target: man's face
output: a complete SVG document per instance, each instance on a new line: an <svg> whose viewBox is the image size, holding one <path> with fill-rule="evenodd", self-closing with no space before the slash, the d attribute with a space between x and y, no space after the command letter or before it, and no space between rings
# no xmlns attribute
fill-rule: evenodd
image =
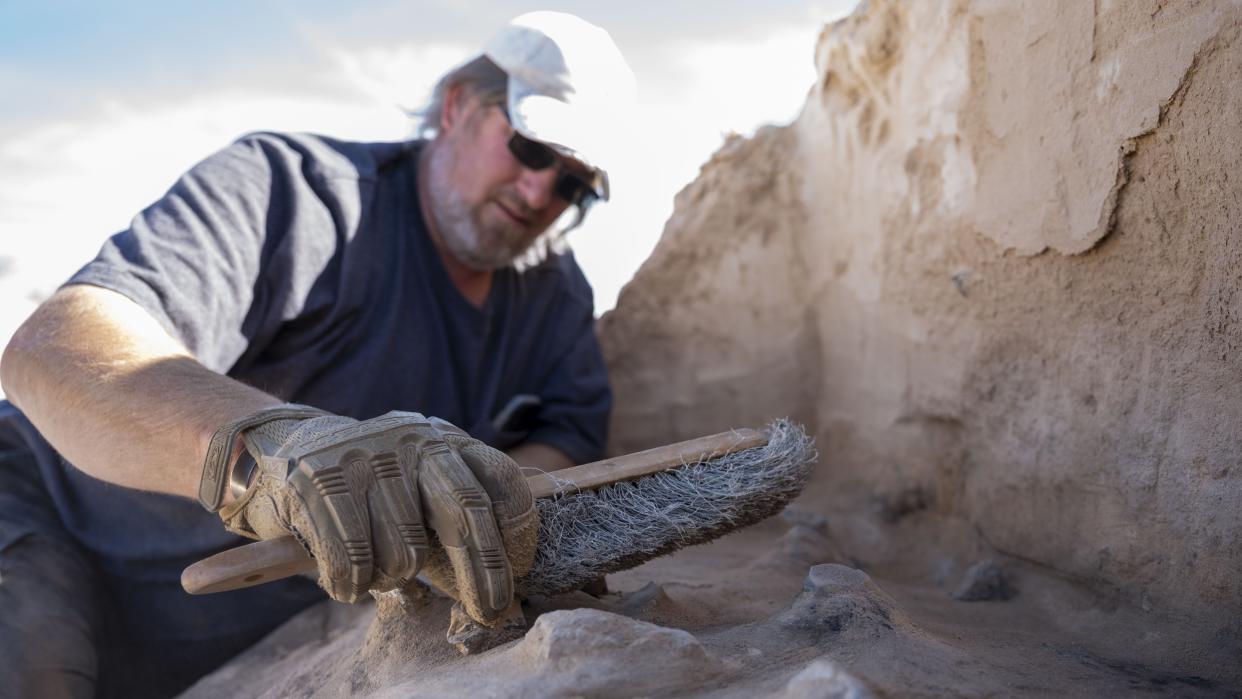
<svg viewBox="0 0 1242 699"><path fill-rule="evenodd" d="M555 195L554 187L559 171L558 166L537 171L521 166L507 146L512 130L500 107L482 104L476 99L461 92L459 101L446 103L446 113L436 145L429 157L428 184L430 213L445 246L463 264L477 270L499 269L512 263L562 214L570 203ZM562 158L562 166L586 170L580 163Z"/></svg>

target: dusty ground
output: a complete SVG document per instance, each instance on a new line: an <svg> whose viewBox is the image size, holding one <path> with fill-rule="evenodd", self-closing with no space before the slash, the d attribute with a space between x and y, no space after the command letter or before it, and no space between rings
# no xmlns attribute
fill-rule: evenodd
<svg viewBox="0 0 1242 699"><path fill-rule="evenodd" d="M243 657L189 689L185 697L373 696L410 697L469 696L560 697L717 696L724 697L1107 696L1159 694L1178 696L1236 696L1242 689L1240 639L1203 639L1197 629L1159 614L1116 604L1101 593L1019 561L988 554L966 527L917 512L891 523L879 512L849 516L855 536L866 529L893 559L859 567L841 555L833 521L795 506L783 515L709 545L693 548L609 578L610 593L598 599L582 593L531 601L526 613L534 628L524 638L478 656L460 657L445 643L448 603L437 595L415 603L411 611L325 603L297 617ZM1006 582L997 600L959 601L969 567L990 557Z"/></svg>

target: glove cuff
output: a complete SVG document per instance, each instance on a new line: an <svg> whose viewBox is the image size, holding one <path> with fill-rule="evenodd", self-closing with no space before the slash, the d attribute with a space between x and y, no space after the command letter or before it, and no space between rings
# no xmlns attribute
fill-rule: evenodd
<svg viewBox="0 0 1242 699"><path fill-rule="evenodd" d="M297 404L285 404L259 411L227 423L216 430L211 439L204 463L198 498L203 507L212 513L219 510L229 483L228 470L234 444L243 431L277 420L304 419L323 416L330 413L309 406Z"/></svg>

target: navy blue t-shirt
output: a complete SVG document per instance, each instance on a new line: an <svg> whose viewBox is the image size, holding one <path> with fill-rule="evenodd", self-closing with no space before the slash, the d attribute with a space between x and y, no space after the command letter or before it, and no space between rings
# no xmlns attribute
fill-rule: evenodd
<svg viewBox="0 0 1242 699"><path fill-rule="evenodd" d="M452 284L426 231L415 184L418 143L350 143L306 135L256 134L244 138L192 168L165 196L136 217L129 229L111 238L96 257L68 281L110 288L139 303L206 366L282 398L364 420L397 409L444 418L492 445L507 449L519 438L556 447L579 463L601 458L611 397L595 334L591 289L570 254L556 254L522 273L510 268L497 272L483 307L471 305ZM185 564L242 541L224 531L218 517L185 498L136 491L98 481L58 459L42 458L41 473L68 531L97 556L107 574L128 582L144 581L170 596ZM247 614L288 616L287 605L303 606L314 591L295 580L255 588L235 602ZM498 435L491 421L515 395L536 395L542 401L519 435ZM225 597L204 608L217 618ZM258 596L274 608L256 611Z"/></svg>

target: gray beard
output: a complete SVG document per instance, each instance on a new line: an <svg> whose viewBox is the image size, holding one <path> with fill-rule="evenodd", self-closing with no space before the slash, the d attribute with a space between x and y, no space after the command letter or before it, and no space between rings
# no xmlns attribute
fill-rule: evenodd
<svg viewBox="0 0 1242 699"><path fill-rule="evenodd" d="M552 225L525 249L519 249L515 241L507 240L503 234L483 230L473 212L458 191L449 186L449 175L455 161L450 144L443 143L431 146L427 169L430 216L439 232L442 242L451 254L468 267L479 271L496 270L514 265L519 271L535 266L544 260L550 252L559 247L556 243L562 238L556 224Z"/></svg>

